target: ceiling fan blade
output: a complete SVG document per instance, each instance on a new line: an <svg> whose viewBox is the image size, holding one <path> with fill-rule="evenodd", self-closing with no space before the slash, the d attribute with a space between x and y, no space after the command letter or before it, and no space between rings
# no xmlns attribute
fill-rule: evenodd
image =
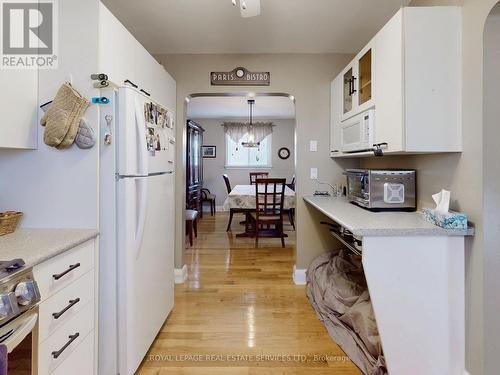
<svg viewBox="0 0 500 375"><path fill-rule="evenodd" d="M260 15L261 10L260 9L260 0L240 0L240 8L241 16L245 18L252 17Z"/></svg>

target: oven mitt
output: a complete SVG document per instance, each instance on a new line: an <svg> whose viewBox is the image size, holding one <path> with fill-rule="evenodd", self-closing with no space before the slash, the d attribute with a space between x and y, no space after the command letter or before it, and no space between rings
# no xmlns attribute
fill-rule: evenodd
<svg viewBox="0 0 500 375"><path fill-rule="evenodd" d="M81 149L85 149L92 148L95 144L96 140L95 133L93 128L87 124L86 120L82 118L79 124L79 126L75 140L76 145Z"/></svg>
<svg viewBox="0 0 500 375"><path fill-rule="evenodd" d="M70 147L74 141L77 133L80 121L85 111L89 105L89 101L83 97L68 83L64 83L58 91L55 98L45 114L43 116L41 120L41 125L45 126L44 141L47 145L61 149Z"/></svg>

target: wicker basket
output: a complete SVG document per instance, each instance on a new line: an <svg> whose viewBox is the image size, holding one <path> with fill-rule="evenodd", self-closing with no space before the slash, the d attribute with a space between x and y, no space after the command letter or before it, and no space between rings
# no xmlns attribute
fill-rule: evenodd
<svg viewBox="0 0 500 375"><path fill-rule="evenodd" d="M10 211L6 211L8 212L4 212L0 213L0 236L1 236L12 233L15 231L18 224L23 214L22 212Z"/></svg>

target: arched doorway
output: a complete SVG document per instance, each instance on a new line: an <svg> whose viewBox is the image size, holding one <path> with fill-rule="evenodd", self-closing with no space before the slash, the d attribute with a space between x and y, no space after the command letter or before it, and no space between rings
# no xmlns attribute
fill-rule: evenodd
<svg viewBox="0 0 500 375"><path fill-rule="evenodd" d="M483 213L484 237L484 299L485 303L484 318L484 374L491 374L496 373L500 367L500 359L498 355L500 351L500 304L500 280L498 271L500 267L500 176L498 172L498 164L500 160L500 149L497 144L500 139L500 109L499 102L500 96L499 92L500 84L500 1L492 10L486 20L484 29L483 108Z"/></svg>
<svg viewBox="0 0 500 375"><path fill-rule="evenodd" d="M293 114L290 118L293 125L291 145L291 154L290 161L293 165L291 173L285 177L291 178L295 175L296 161L296 100L294 96L288 93L278 92L252 92L208 92L192 93L185 98L183 112L183 128L182 133L186 135L186 121L191 116L188 116L188 109L194 102L205 101L205 105L211 101L205 99L215 99L214 103L227 99L227 105L231 106L232 99L243 99L246 103L246 99L252 98L256 100L258 106L264 102L268 104L264 105L269 110L270 105L287 107L286 112L292 112ZM182 264L185 265L186 236L184 225L180 225L176 230L176 259L182 259ZM185 169L186 163L184 160L182 171L182 191L186 192L186 173ZM176 217L179 223L185 223L184 208L182 208L176 213ZM184 139L180 144L182 157L185 158L186 150L186 140ZM215 196L224 196L221 192ZM275 149L272 154L276 156ZM293 246L295 255L296 248ZM182 204L186 199L185 195ZM290 273L292 272L292 268L290 268ZM280 174L279 177L285 176Z"/></svg>

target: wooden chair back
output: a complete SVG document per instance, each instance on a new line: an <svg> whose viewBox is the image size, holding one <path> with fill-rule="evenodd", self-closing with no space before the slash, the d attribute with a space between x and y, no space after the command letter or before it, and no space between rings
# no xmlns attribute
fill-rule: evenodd
<svg viewBox="0 0 500 375"><path fill-rule="evenodd" d="M257 179L255 184L256 198L256 214L257 222L262 221L266 221L273 220L271 221L282 220L283 209L285 194L285 189L286 179L282 178L270 178L266 179Z"/></svg>
<svg viewBox="0 0 500 375"><path fill-rule="evenodd" d="M222 176L224 180L226 187L228 195L230 193L232 189L231 190L231 186L228 175L227 174L223 174Z"/></svg>
<svg viewBox="0 0 500 375"><path fill-rule="evenodd" d="M256 179L264 179L268 178L269 173L267 172L251 172L249 173L250 179L250 183L251 185L255 185L256 181Z"/></svg>

